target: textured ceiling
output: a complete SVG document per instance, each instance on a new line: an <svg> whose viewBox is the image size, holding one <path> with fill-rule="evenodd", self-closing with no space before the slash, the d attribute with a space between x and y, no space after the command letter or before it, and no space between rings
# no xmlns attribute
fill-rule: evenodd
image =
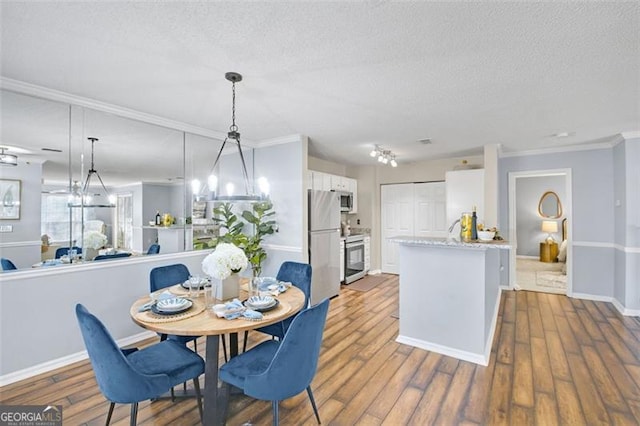
<svg viewBox="0 0 640 426"><path fill-rule="evenodd" d="M484 144L501 143L505 150L520 150L603 140L621 132L640 130L640 4L636 2L497 3L493 2L393 3L383 1L319 3L161 2L5 2L1 2L1 72L2 76L224 132L230 124L230 83L223 78L226 71L236 71L245 75L237 90L237 122L244 137L256 141L298 133L311 137L310 154L346 164L371 164L369 152L375 143L395 151L400 162L479 152ZM550 137L557 132L572 132L570 137L561 139ZM434 140L430 146L416 142L426 137Z"/></svg>

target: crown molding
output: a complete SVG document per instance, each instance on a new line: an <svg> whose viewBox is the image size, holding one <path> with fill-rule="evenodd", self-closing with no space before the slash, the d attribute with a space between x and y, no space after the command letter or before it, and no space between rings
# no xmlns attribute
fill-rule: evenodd
<svg viewBox="0 0 640 426"><path fill-rule="evenodd" d="M0 77L0 88L14 92L53 101L70 104L116 115L122 117L163 127L181 131L215 139L221 141L225 139L226 133L219 132L182 122L165 118L123 107L76 95L40 86L1 76ZM242 143L248 146L254 146L256 142L250 141L246 141L243 139Z"/></svg>
<svg viewBox="0 0 640 426"><path fill-rule="evenodd" d="M284 144L297 142L301 142L304 138L304 136L300 134L292 134L294 135L289 135L281 137L273 138L260 141L254 143L254 147L259 148L272 146Z"/></svg>
<svg viewBox="0 0 640 426"><path fill-rule="evenodd" d="M622 138L624 138L624 140L636 139L640 139L640 131L631 131L629 132L625 132L621 133Z"/></svg>
<svg viewBox="0 0 640 426"><path fill-rule="evenodd" d="M557 147L536 149L522 151L506 152L502 150L499 151L499 157L501 158L525 156L555 154L560 153L584 151L602 149L610 149L614 147L625 140L622 134L616 134L610 141L604 142L586 144L576 145L569 145Z"/></svg>

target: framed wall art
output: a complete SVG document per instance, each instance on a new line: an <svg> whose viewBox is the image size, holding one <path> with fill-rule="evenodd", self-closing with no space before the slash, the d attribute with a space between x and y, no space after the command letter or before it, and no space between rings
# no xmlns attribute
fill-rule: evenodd
<svg viewBox="0 0 640 426"><path fill-rule="evenodd" d="M16 220L20 219L21 189L21 180L0 179L0 220Z"/></svg>

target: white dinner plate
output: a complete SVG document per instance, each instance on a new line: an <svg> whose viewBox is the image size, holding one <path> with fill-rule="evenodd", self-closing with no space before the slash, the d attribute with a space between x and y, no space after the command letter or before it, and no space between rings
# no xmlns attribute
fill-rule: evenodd
<svg viewBox="0 0 640 426"><path fill-rule="evenodd" d="M157 309L166 312L170 312L179 311L191 306L192 302L184 298L176 297L167 299L159 300L156 305Z"/></svg>

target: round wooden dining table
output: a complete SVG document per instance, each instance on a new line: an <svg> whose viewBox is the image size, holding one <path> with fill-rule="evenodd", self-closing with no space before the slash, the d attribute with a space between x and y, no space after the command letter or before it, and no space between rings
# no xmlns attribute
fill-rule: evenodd
<svg viewBox="0 0 640 426"><path fill-rule="evenodd" d="M292 285L286 292L280 294L276 297L279 303L276 308L263 313L263 319L258 321L239 318L231 320L220 318L210 309L205 309L204 297L191 298L193 305L191 309L185 313L173 316L156 315L150 311L139 312L139 308L151 301L149 296L143 297L134 302L130 309L130 314L134 322L142 327L162 334L188 336L206 336L205 374L203 425L223 425L226 419L227 401L228 395L218 386L219 350L220 335L230 334L230 357L236 356L238 352L238 333L276 323L299 312L303 307L305 297L303 291ZM183 288L179 285L164 289L176 295L187 295ZM242 290L239 299L244 300L247 296L246 291Z"/></svg>

